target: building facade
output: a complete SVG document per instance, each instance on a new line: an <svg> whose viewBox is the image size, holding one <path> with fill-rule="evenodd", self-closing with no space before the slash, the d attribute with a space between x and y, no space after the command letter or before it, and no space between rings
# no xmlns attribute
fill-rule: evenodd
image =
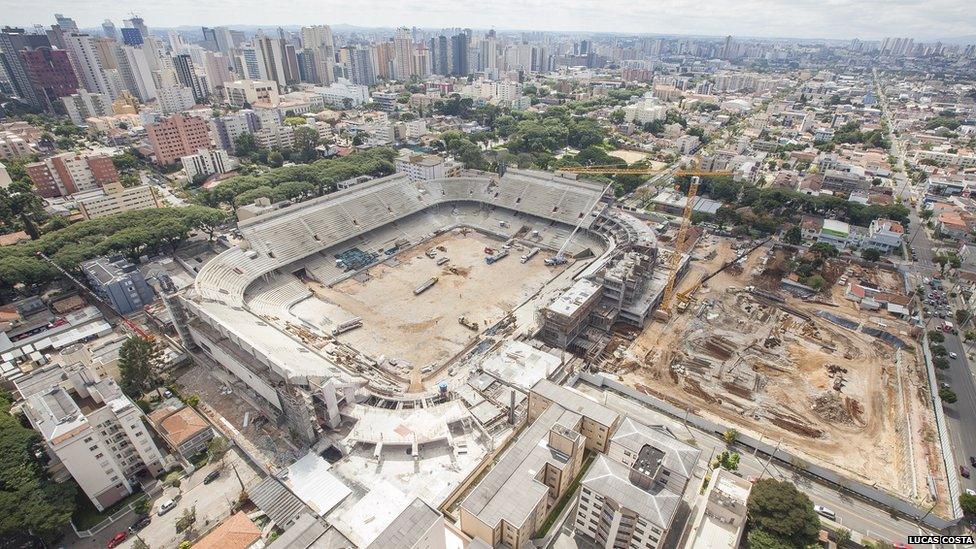
<svg viewBox="0 0 976 549"><path fill-rule="evenodd" d="M210 140L209 127L206 121L198 117L186 116L177 114L153 124L146 125L146 129L149 140L153 148L157 165L169 165L178 161L181 157L196 153L197 150L210 148Z"/></svg>

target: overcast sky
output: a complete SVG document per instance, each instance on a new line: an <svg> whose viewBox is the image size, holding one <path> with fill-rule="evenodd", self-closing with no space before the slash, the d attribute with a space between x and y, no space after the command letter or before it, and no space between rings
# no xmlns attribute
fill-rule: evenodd
<svg viewBox="0 0 976 549"><path fill-rule="evenodd" d="M140 14L149 26L252 25L348 24L377 27L411 26L426 27L458 27L637 33L654 33L816 38L850 38L875 39L887 36L906 36L923 39L976 35L976 11L971 0L577 0L565 3L542 0L493 0L485 2L446 0L131 0L123 3L117 0L0 0L0 24L27 25L52 25L55 11L75 19L82 28L96 26L109 17L118 27L131 10Z"/></svg>

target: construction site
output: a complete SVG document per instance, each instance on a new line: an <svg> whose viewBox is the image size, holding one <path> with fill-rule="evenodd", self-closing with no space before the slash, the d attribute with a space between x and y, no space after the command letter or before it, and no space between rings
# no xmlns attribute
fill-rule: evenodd
<svg viewBox="0 0 976 549"><path fill-rule="evenodd" d="M498 322L565 270L568 264L549 266L544 261L553 255L551 251L538 251L523 261L534 247L528 242L514 239L508 242L467 228L458 228L394 255L385 261L331 286L307 280L314 297L299 304L295 312L305 318L318 318L331 327L350 326L350 330L335 334L340 342L364 352L386 367L392 376L411 380L412 393L449 374L451 360L477 342L482 331ZM488 259L501 253L507 254L489 264Z"/></svg>
<svg viewBox="0 0 976 549"><path fill-rule="evenodd" d="M899 272L860 267L840 258L828 261L823 268L826 285L819 292L791 279L788 266L802 260L792 248L709 235L699 241L686 275L675 285L672 311L666 321L649 323L630 343L607 355L600 368L617 376L634 389L783 448L814 463L916 502L945 506L948 493L925 371L907 321L887 310L874 310L860 297L867 288L878 298L897 303L907 290Z"/></svg>

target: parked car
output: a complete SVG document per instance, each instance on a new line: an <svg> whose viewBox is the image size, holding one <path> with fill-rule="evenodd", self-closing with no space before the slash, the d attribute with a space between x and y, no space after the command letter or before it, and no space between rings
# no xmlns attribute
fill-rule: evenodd
<svg viewBox="0 0 976 549"><path fill-rule="evenodd" d="M961 476L962 476L966 478L970 478L970 473L968 469L964 466L959 466Z"/></svg>
<svg viewBox="0 0 976 549"><path fill-rule="evenodd" d="M975 467L976 467L976 457L973 456L969 456L969 460L972 466Z"/></svg>
<svg viewBox="0 0 976 549"><path fill-rule="evenodd" d="M220 470L214 470L205 476L203 480L203 484L208 484L214 481L220 477Z"/></svg>
<svg viewBox="0 0 976 549"><path fill-rule="evenodd" d="M150 524L151 520L149 516L141 516L129 529L129 533L134 533L141 530Z"/></svg>
<svg viewBox="0 0 976 549"><path fill-rule="evenodd" d="M120 531L114 536L110 539L107 545L109 549L115 548L127 539L128 535L127 531Z"/></svg>
<svg viewBox="0 0 976 549"><path fill-rule="evenodd" d="M169 499L163 502L162 502L157 512L157 516L161 516L172 510L178 504L174 499Z"/></svg>

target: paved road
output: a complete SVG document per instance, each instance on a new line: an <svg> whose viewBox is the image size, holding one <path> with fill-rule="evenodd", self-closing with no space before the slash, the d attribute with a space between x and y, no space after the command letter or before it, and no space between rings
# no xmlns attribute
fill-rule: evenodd
<svg viewBox="0 0 976 549"><path fill-rule="evenodd" d="M743 477L772 477L793 482L817 504L823 505L836 512L838 522L844 527L870 537L883 539L893 543L906 543L907 536L927 531L907 520L892 517L887 510L875 507L859 499L855 499L839 493L831 486L813 481L797 474L791 469L746 453L741 457L739 471ZM583 391L601 400L609 407L619 413L631 415L642 422L667 426L677 438L684 440L693 439L695 445L703 450L703 463L727 448L723 440L717 437L689 426L644 406L636 401L586 385L581 385Z"/></svg>

